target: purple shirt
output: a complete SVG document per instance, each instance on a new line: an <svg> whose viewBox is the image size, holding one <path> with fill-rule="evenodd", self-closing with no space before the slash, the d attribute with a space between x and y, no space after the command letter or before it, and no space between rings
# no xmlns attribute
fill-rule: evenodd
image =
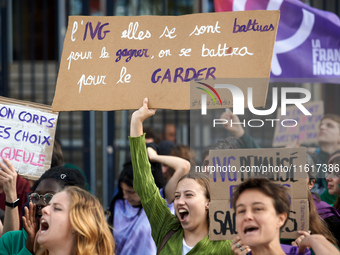
<svg viewBox="0 0 340 255"><path fill-rule="evenodd" d="M310 255L311 253L312 252L308 249L307 248L303 254L302 253L298 253L298 251L299 247L290 245L281 244L281 247L285 254L288 255L298 255L296 254L305 255ZM248 253L250 255L253 253L250 253L252 252Z"/></svg>
<svg viewBox="0 0 340 255"><path fill-rule="evenodd" d="M113 223L113 234L115 242L116 249L116 255L136 255L134 254L143 255L154 255L158 252L154 241L151 235L151 228L147 217L143 208L141 207L134 207L129 204L126 200L117 200L115 204L114 216ZM174 208L173 204L167 204L171 212L174 213ZM163 198L163 189L161 189L160 192Z"/></svg>
<svg viewBox="0 0 340 255"><path fill-rule="evenodd" d="M339 218L340 218L340 214L339 211L330 205L323 201L319 200L313 195L313 197L314 203L318 213L322 219L325 219L332 216L336 216Z"/></svg>

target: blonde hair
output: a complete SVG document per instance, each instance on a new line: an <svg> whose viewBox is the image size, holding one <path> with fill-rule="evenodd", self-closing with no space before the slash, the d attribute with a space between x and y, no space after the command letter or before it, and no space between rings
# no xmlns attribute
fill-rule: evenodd
<svg viewBox="0 0 340 255"><path fill-rule="evenodd" d="M73 255L99 255L103 254L112 255L114 254L114 245L115 247L113 236L107 223L105 217L102 205L100 203L97 198L88 192L80 188L73 186L63 189L70 197L71 202L70 211L70 222L76 234L76 242ZM46 248L41 248L37 254L38 255L48 255L49 253Z"/></svg>

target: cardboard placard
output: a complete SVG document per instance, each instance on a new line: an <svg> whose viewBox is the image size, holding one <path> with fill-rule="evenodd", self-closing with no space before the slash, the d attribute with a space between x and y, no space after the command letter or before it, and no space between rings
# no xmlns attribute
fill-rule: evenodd
<svg viewBox="0 0 340 255"><path fill-rule="evenodd" d="M203 82L208 79L222 78L269 78L272 55L279 19L279 11L258 11L195 14L180 16L150 16L124 17L70 16L62 54L55 95L52 106L53 111L98 110L104 111L109 110L138 109L142 102L143 98L148 97L151 108L175 109L190 109L190 80ZM263 103L266 97L268 84L267 80L260 88Z"/></svg>
<svg viewBox="0 0 340 255"><path fill-rule="evenodd" d="M214 241L221 240L231 240L237 235L236 226L236 215L233 209L230 208L230 200L212 200L209 205L209 216L210 220L209 235L209 239ZM295 239L300 235L296 232L299 230L309 231L309 210L308 199L293 199L290 207L290 211L289 216L285 225L282 229L280 238L287 239Z"/></svg>
<svg viewBox="0 0 340 255"><path fill-rule="evenodd" d="M279 185L286 186L291 203L291 212L289 218L281 236L284 238L294 238L298 236L297 230L308 230L309 226L309 217L307 187L305 167L306 161L306 148L291 148L289 149L243 149L221 150L209 150L209 157L210 166L205 168L196 168L196 172L209 171L210 176L211 204L209 208L210 222L209 238L212 240L220 240L233 239L236 233L234 208L232 208L231 202L235 188L245 180L252 177L258 177L269 178ZM224 220L221 220L222 215Z"/></svg>
<svg viewBox="0 0 340 255"><path fill-rule="evenodd" d="M297 180L308 177L305 171L306 157L306 148L293 148L285 149L281 148L273 149L243 149L221 150L209 150L209 160L210 166L205 168L197 169L200 172L209 170L211 183L211 200L221 200L230 199L232 191L230 189L241 183L246 179L252 177L267 177L284 185L290 184L288 187L295 190L290 195L295 198L303 199L307 197L306 183L303 183ZM209 167L215 167L210 170Z"/></svg>
<svg viewBox="0 0 340 255"><path fill-rule="evenodd" d="M284 146L291 144L296 140L298 140L300 144L318 144L317 138L319 129L319 125L322 118L324 114L324 105L323 101L316 101L304 104L304 106L312 115L308 116L304 115L295 105L286 107L286 115L281 115L281 109L279 108L277 112L277 117L280 123L285 120L293 119L298 123L295 127L293 122L287 123L286 122L287 126L293 126L291 127L285 127L281 125L276 125L273 140L273 147L277 147Z"/></svg>
<svg viewBox="0 0 340 255"><path fill-rule="evenodd" d="M2 97L0 97L0 118L1 122L0 131L0 157L9 158L20 176L28 179L37 180L46 170L50 168L54 143L54 139L58 117L58 113L52 111L50 106L18 100Z"/></svg>

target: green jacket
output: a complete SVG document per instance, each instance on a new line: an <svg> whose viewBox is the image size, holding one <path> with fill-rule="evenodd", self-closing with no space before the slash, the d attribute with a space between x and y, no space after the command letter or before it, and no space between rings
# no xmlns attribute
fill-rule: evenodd
<svg viewBox="0 0 340 255"><path fill-rule="evenodd" d="M27 233L23 230L18 230L20 231L11 231L4 234L0 239L0 255L32 255L32 254L30 251L29 252L25 246L27 237Z"/></svg>
<svg viewBox="0 0 340 255"><path fill-rule="evenodd" d="M171 230L175 230L176 232L166 243L160 254L163 255L167 254L178 255L182 255L182 247L184 231L179 221L170 211L167 207L164 199L162 199L153 178L145 144L145 134L139 137L129 137L134 179L133 185L135 190L139 196L146 214L150 222L151 228L151 233L158 249L167 233ZM188 254L207 255L205 254L228 255L232 255L230 244L231 240L221 241L210 241L208 235L196 244Z"/></svg>

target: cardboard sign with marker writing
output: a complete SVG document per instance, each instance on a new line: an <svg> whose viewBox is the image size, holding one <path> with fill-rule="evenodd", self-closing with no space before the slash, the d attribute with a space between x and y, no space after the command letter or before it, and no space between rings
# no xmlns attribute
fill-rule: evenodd
<svg viewBox="0 0 340 255"><path fill-rule="evenodd" d="M287 122L284 125L276 125L275 130L273 141L273 147L285 146L291 144L296 140L298 140L299 144L318 144L317 138L319 129L319 125L324 113L323 101L316 101L304 104L304 106L312 115L306 115L298 109L295 105L286 107L286 115L281 115L281 107L277 112L277 118L281 124L283 122ZM297 122L290 121L289 122L289 118L294 120Z"/></svg>
<svg viewBox="0 0 340 255"><path fill-rule="evenodd" d="M23 101L8 98L0 97L0 118L1 122L0 131L0 157L9 159L20 175L28 179L37 180L44 172L50 168L54 143L54 139L58 117L58 113L52 111L50 106Z"/></svg>
<svg viewBox="0 0 340 255"><path fill-rule="evenodd" d="M214 241L219 240L231 240L236 237L237 233L236 228L236 215L233 209L230 208L230 200L212 200L209 205L209 216L210 220L209 235L209 239ZM293 199L290 208L290 213L287 221L281 232L281 238L286 239L296 239L299 235L297 231L300 230L309 231L309 210L308 199Z"/></svg>
<svg viewBox="0 0 340 255"><path fill-rule="evenodd" d="M287 187L287 191L291 204L291 211L287 223L284 228L282 234L282 238L293 238L298 237L297 230L308 230L309 226L309 216L306 175L305 169L306 159L306 148L292 148L290 149L248 149L226 150L210 150L209 157L210 168L196 168L196 172L205 172L209 171L210 176L211 202L209 208L210 225L209 236L210 240L222 240L233 239L236 234L236 216L231 202L235 188L245 180L252 177L269 178L279 185Z"/></svg>
<svg viewBox="0 0 340 255"><path fill-rule="evenodd" d="M150 108L177 109L190 109L190 81L203 82L209 79L226 78L261 78L265 81L257 88L261 97L261 104L254 103L256 107L263 105L266 97L272 56L279 17L279 11L258 11L195 14L182 16L154 16L122 17L70 16L59 71L55 95L52 106L53 111L138 109L144 97L149 97Z"/></svg>

